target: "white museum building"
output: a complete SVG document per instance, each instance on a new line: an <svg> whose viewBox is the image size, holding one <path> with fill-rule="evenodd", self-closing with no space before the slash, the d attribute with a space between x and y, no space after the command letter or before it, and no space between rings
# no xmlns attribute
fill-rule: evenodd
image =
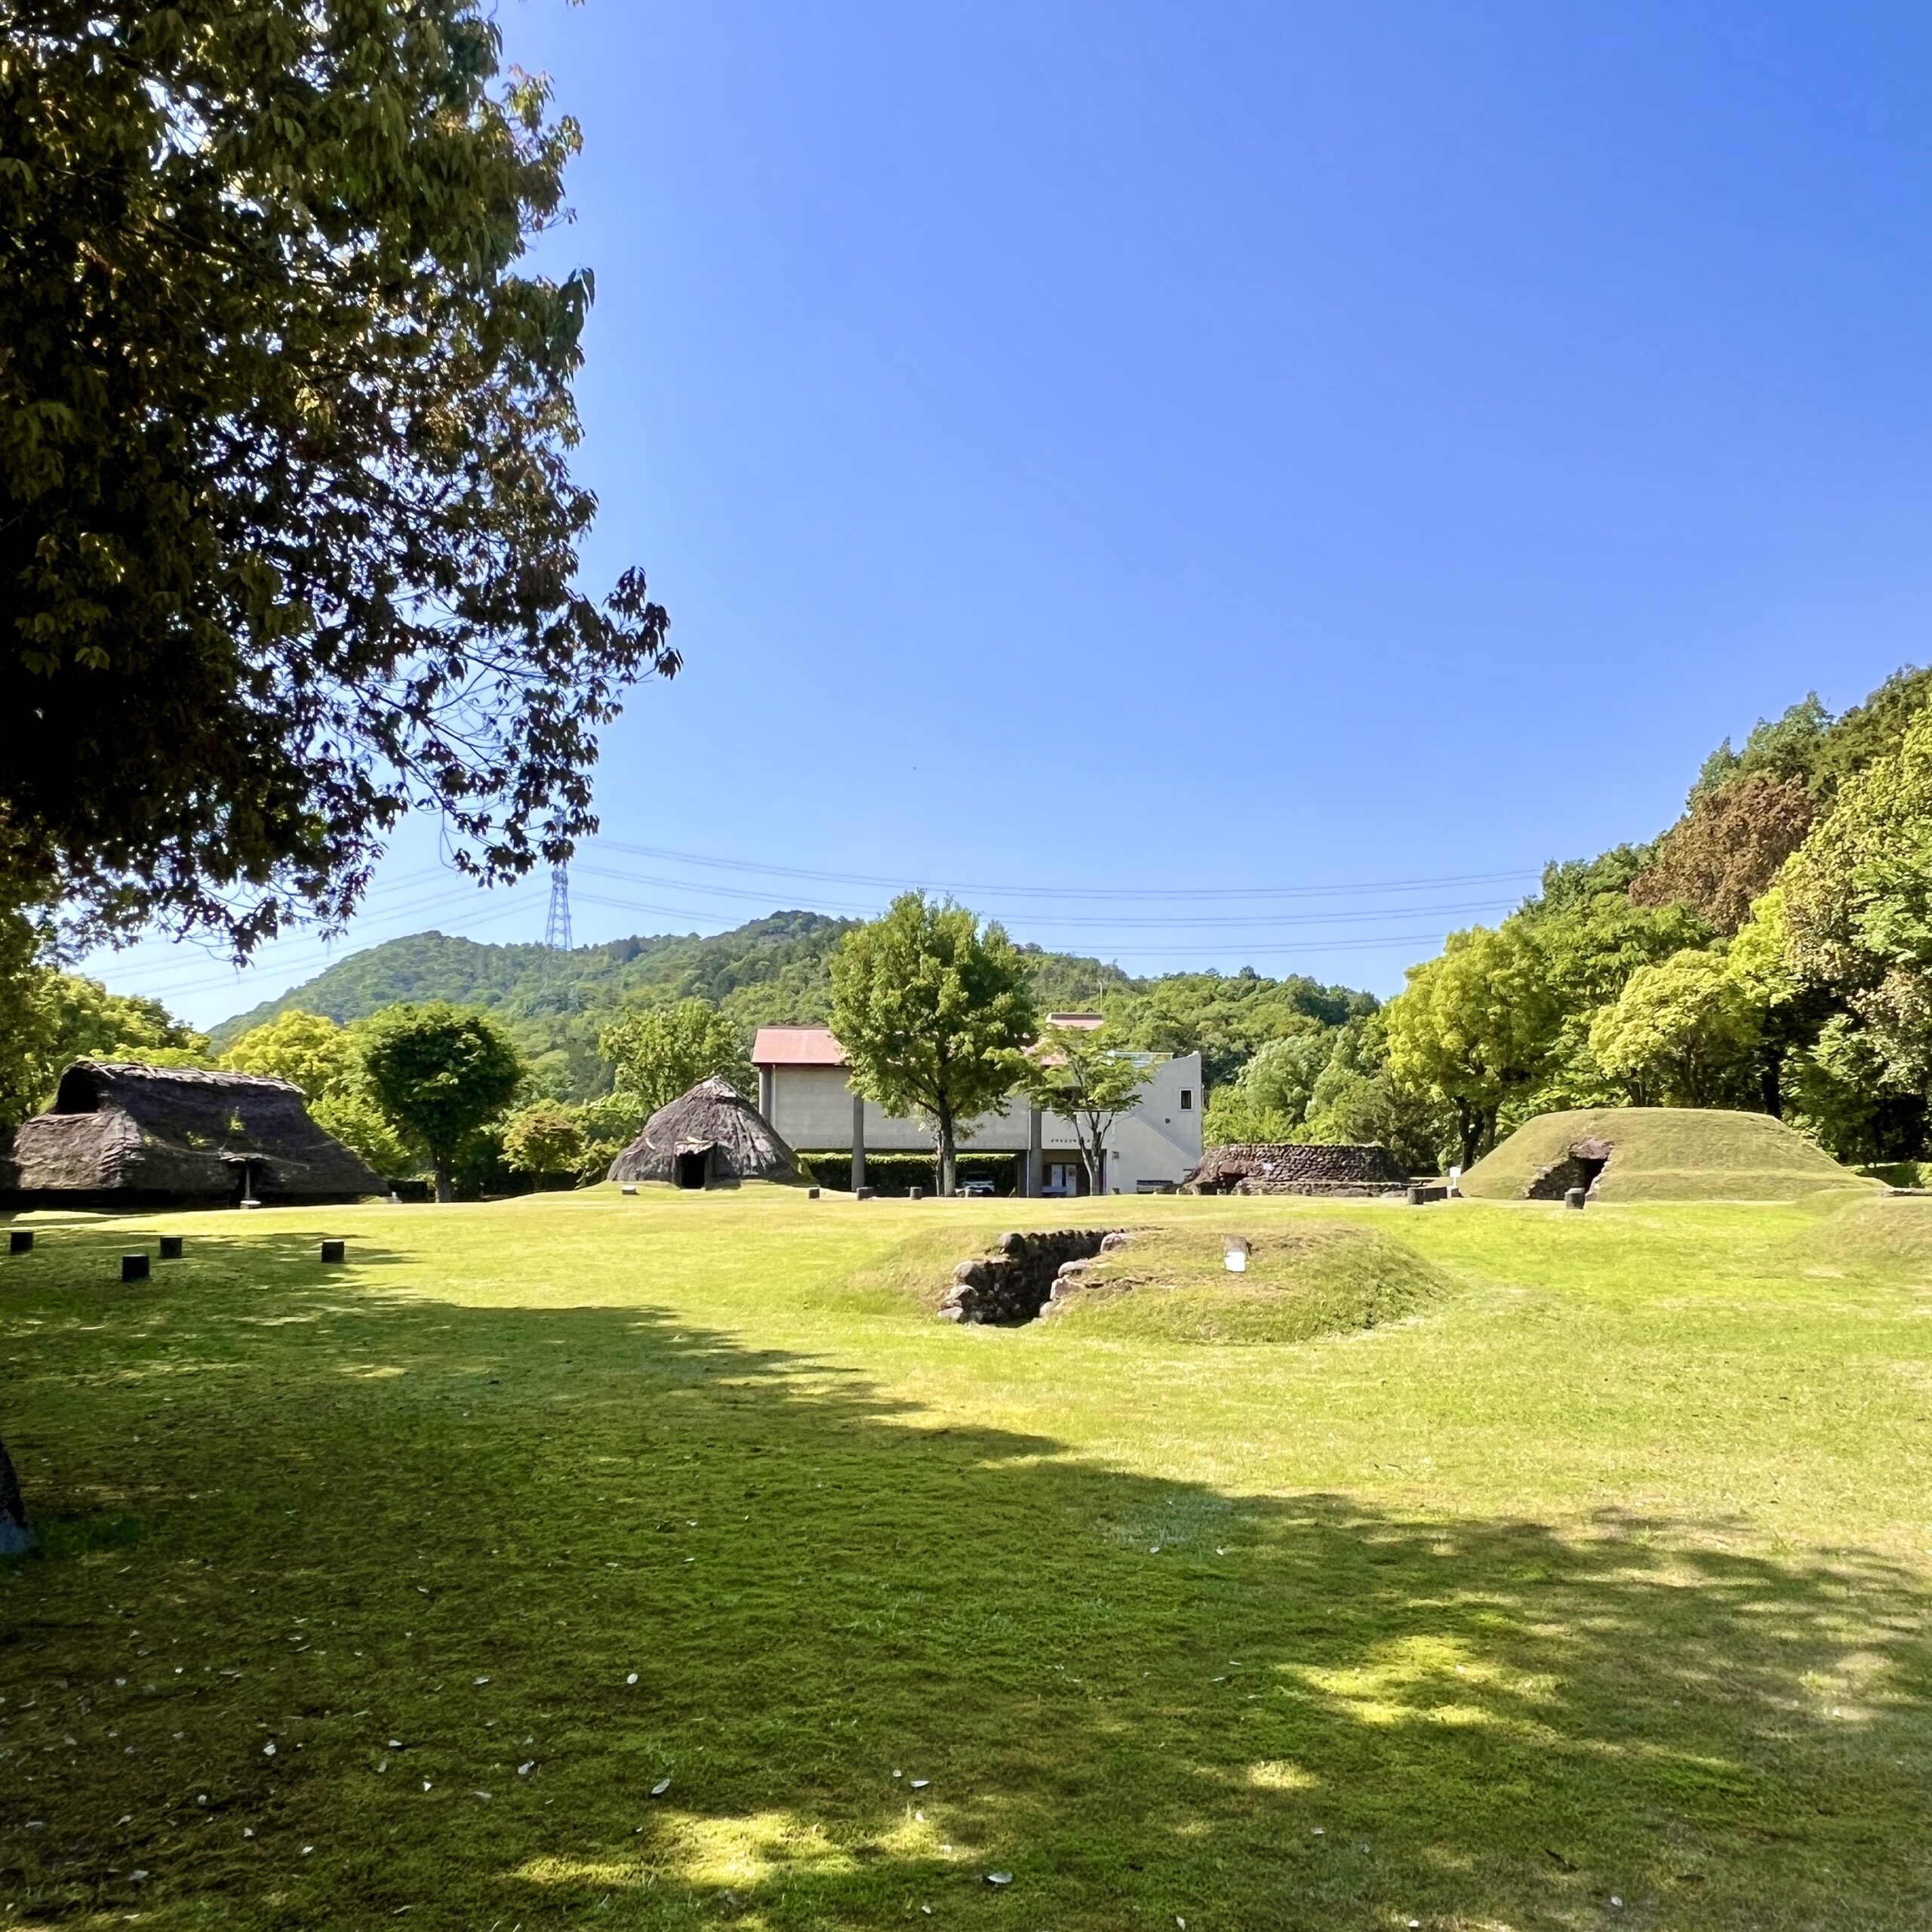
<svg viewBox="0 0 1932 1932"><path fill-rule="evenodd" d="M932 1134L920 1118L894 1118L852 1091L844 1053L828 1028L820 1026L766 1026L756 1033L752 1057L758 1076L758 1109L786 1143L802 1153L851 1152L855 1186L862 1184L866 1153L931 1152ZM1118 1118L1106 1140L1100 1191L1117 1194L1171 1189L1202 1158L1201 1056L1134 1053L1150 1074L1132 1109ZM1013 1155L1021 1194L1053 1196L1085 1193L1088 1183L1072 1122L1029 1106L1023 1095L1015 1094L1004 1113L988 1112L960 1127L960 1154ZM1092 1027L1101 1023L1098 1015L1058 1014L1048 1016L1051 1026Z"/></svg>

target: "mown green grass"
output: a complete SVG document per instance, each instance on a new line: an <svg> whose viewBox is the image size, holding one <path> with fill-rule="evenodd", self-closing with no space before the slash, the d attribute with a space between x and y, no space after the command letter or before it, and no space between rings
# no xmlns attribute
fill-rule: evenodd
<svg viewBox="0 0 1932 1932"><path fill-rule="evenodd" d="M1129 1245L1100 1257L1054 1310L1051 1318L1088 1339L1211 1343L1289 1343L1376 1327L1415 1313L1448 1289L1447 1277L1412 1247L1380 1229L1311 1218L1254 1234L1239 1274L1227 1270L1225 1241L1192 1226L1141 1230Z"/></svg>
<svg viewBox="0 0 1932 1932"><path fill-rule="evenodd" d="M1103 1219L1268 1240L1339 1218L1413 1245L1439 1278L1399 1321L1313 1341L1213 1346L1051 1323L963 1331L931 1318L949 1265L1012 1223L1063 1220L1049 1204L848 1202L749 1188L735 1196L588 1194L485 1206L172 1217L189 1257L124 1290L113 1261L142 1223L48 1225L33 1256L0 1261L5 1431L40 1520L47 1553L0 1572L0 1923L160 1926L878 1926L934 1921L1011 1927L1909 1927L1932 1921L1932 1202L1819 1197L1802 1207L1304 1206L1272 1201L1103 1201ZM346 1267L316 1263L322 1232L349 1238Z"/></svg>

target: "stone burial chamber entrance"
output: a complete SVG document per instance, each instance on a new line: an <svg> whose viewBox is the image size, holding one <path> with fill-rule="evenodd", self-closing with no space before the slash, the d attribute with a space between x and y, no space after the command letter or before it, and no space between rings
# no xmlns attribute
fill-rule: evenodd
<svg viewBox="0 0 1932 1932"><path fill-rule="evenodd" d="M1589 1195L1613 1158L1612 1144L1602 1140L1584 1140L1573 1143L1564 1158L1541 1170L1532 1180L1524 1196L1531 1199L1561 1201L1571 1189L1580 1189Z"/></svg>
<svg viewBox="0 0 1932 1932"><path fill-rule="evenodd" d="M939 1318L952 1321L995 1325L1020 1325L1038 1319L1054 1297L1057 1286L1102 1254L1124 1244L1131 1238L1125 1230L1084 1229L1001 1235L990 1255L963 1260L955 1270L954 1284L939 1311Z"/></svg>

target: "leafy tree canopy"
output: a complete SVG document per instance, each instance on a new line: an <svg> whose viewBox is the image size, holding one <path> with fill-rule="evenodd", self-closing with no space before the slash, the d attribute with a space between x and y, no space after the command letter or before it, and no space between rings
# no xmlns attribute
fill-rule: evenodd
<svg viewBox="0 0 1932 1932"><path fill-rule="evenodd" d="M1121 1049L1100 1029L1049 1025L1023 1064L1022 1084L1035 1106L1066 1118L1073 1126L1092 1194L1102 1191L1103 1156L1108 1137L1118 1118L1137 1107L1141 1092L1152 1076L1154 1065L1144 1056Z"/></svg>
<svg viewBox="0 0 1932 1932"><path fill-rule="evenodd" d="M1600 1014L1591 1029L1591 1047L1604 1069L1624 1084L1629 1099L1638 1104L1703 1107L1748 1105L1755 1097L1760 1014L1749 986L1715 952L1687 950L1634 973L1615 1003Z"/></svg>
<svg viewBox="0 0 1932 1932"><path fill-rule="evenodd" d="M512 1115L506 1124L503 1140L504 1158L512 1170L538 1177L573 1175L583 1161L586 1143L582 1124L574 1110L552 1101L543 1101Z"/></svg>
<svg viewBox="0 0 1932 1932"><path fill-rule="evenodd" d="M1532 1089L1549 1064L1560 1014L1541 952L1528 930L1514 921L1496 931L1479 928L1451 935L1439 958L1409 970L1407 986L1388 1008L1389 1069L1400 1083L1432 1093L1457 1116L1463 1162L1466 1166L1494 1143L1499 1112L1512 1097Z"/></svg>
<svg viewBox="0 0 1932 1932"><path fill-rule="evenodd" d="M506 1032L488 1014L434 1004L393 1007L369 1020L360 1038L363 1066L374 1097L401 1137L427 1155L433 1168L438 1201L454 1198L454 1163L464 1139L502 1113L514 1099L524 1077L525 1065Z"/></svg>
<svg viewBox="0 0 1932 1932"><path fill-rule="evenodd" d="M174 1017L158 1000L110 993L99 981L53 970L39 963L42 932L19 915L0 915L0 1132L10 1129L51 1103L60 1072L72 1060L82 1057L141 1060L155 1064L205 1063L209 1051L206 1038Z"/></svg>
<svg viewBox="0 0 1932 1932"><path fill-rule="evenodd" d="M1884 1085L1921 1096L1932 1091L1932 711L1923 711L1912 723L1896 752L1875 761L1845 782L1834 813L1818 826L1785 870L1783 898L1789 964L1800 980L1830 988L1869 1029Z"/></svg>
<svg viewBox="0 0 1932 1932"><path fill-rule="evenodd" d="M895 1116L921 1115L934 1128L941 1192L952 1192L958 1125L1001 1104L1026 1071L1024 1051L1037 1037L1036 1012L1022 957L997 922L983 928L969 909L909 892L897 898L883 917L848 934L832 960L832 1028L848 1056L852 1087Z"/></svg>
<svg viewBox="0 0 1932 1932"><path fill-rule="evenodd" d="M672 1006L635 1011L605 1029L599 1037L599 1050L614 1067L617 1091L635 1097L647 1116L708 1077L723 1075L746 1094L755 1091L755 1077L747 1056L747 1044L740 1029L705 1001L694 997Z"/></svg>
<svg viewBox="0 0 1932 1932"><path fill-rule="evenodd" d="M242 953L299 913L338 924L355 905L386 834L412 805L442 814L463 867L485 880L518 875L588 830L596 734L638 675L676 669L663 615L633 570L601 606L576 588L579 549L595 506L568 472L579 427L571 393L591 278L545 279L518 268L530 238L556 221L576 125L549 118L541 82L498 75L498 32L481 0L94 3L21 0L8 8L0 78L0 710L12 734L0 780L0 904L49 904L116 928L147 918L217 934Z"/></svg>
<svg viewBox="0 0 1932 1932"><path fill-rule="evenodd" d="M306 1099L312 1102L349 1086L359 1071L359 1060L348 1032L328 1018L294 1008L241 1036L221 1058L222 1066L288 1081L302 1089Z"/></svg>

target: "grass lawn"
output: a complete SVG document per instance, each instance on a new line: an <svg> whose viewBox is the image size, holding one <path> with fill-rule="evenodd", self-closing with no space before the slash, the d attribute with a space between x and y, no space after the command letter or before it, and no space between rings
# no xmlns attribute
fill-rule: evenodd
<svg viewBox="0 0 1932 1932"><path fill-rule="evenodd" d="M731 1195L591 1193L488 1205L38 1223L37 1251L0 1262L1 1416L46 1549L0 1569L0 1926L549 1927L554 1926L1154 1927L1919 1927L1932 1922L1932 1201L1819 1195L1801 1206L1366 1205L1178 1198L1080 1204L1103 1217L1270 1238L1341 1219L1381 1230L1426 1257L1430 1291L1368 1331L1257 1344L1201 1340L1201 1322L1066 1317L1019 1330L957 1329L931 1317L949 1266L1005 1226L1063 1224L1065 1204L851 1201L755 1188ZM165 1224L189 1255L124 1289L114 1257ZM346 1266L318 1264L321 1233L348 1238Z"/></svg>

